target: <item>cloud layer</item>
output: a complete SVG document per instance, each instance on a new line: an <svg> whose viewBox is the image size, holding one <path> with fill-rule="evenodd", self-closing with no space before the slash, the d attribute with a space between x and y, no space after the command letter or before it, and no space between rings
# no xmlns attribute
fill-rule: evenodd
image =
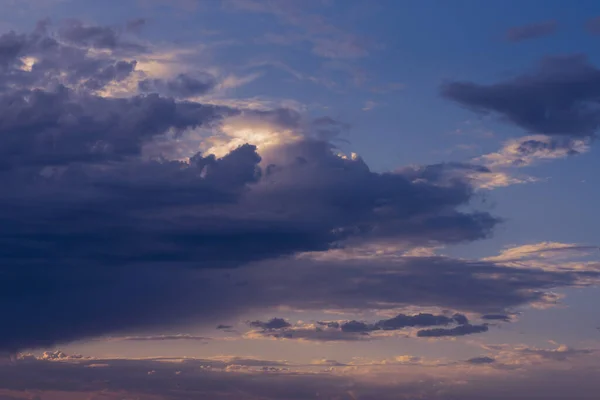
<svg viewBox="0 0 600 400"><path fill-rule="evenodd" d="M142 149L158 140L174 140L189 129L216 127L229 117L247 114L272 126L298 127L298 113L287 109L247 110L174 99L202 93L214 83L180 75L164 80L140 81L141 89L159 92L112 98L101 90L135 73L137 57L152 51L151 46L139 42L127 28L93 26L70 20L56 27L44 20L30 34L8 33L0 37L0 144L2 160L0 171L5 189L0 196L0 268L3 276L0 309L12 323L0 335L0 348L12 350L162 323L194 317L201 322L221 312L245 307L232 304L240 298L221 299L213 280L201 274L207 269L234 268L253 262L378 240L394 240L409 246L467 242L488 236L499 220L488 213L467 209L475 191L463 172L481 168L468 165L441 164L386 173L374 173L359 156L345 157L326 141L342 125L328 116L313 121L317 138L305 138L278 145L259 155L255 146L245 143L221 157L198 153L183 161L146 157ZM195 290L205 290L204 298L195 299ZM186 304L194 298L201 306Z"/></svg>

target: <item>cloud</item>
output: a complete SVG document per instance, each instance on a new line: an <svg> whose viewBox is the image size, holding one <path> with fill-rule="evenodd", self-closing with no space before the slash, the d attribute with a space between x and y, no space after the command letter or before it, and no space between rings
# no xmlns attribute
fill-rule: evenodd
<svg viewBox="0 0 600 400"><path fill-rule="evenodd" d="M445 97L480 113L493 113L499 115L505 120L533 134L558 135L580 139L593 137L600 121L600 113L597 100L600 93L600 71L581 54L571 56L558 56L544 58L533 71L503 82L488 85L469 82L448 82L441 87L441 94Z"/></svg>
<svg viewBox="0 0 600 400"><path fill-rule="evenodd" d="M538 243L509 247L503 250L499 255L485 258L488 261L503 263L510 266L535 268L554 271L596 271L600 268L600 264L597 261L598 252L600 247L595 245L586 245L571 243L549 242Z"/></svg>
<svg viewBox="0 0 600 400"><path fill-rule="evenodd" d="M559 159L584 153L590 150L590 141L586 139L577 139L566 137L555 137L544 135L530 135L519 138L508 140L498 152L486 154L476 159L490 168L524 167L536 164L540 161Z"/></svg>
<svg viewBox="0 0 600 400"><path fill-rule="evenodd" d="M43 25L30 34L11 33L0 37L0 57L7 67L0 74L0 172L4 189L0 195L0 275L0 312L10 324L0 331L0 350L13 351L105 335L139 336L139 332L192 323L212 326L253 310L284 306L294 309L376 309L415 305L488 313L545 299L548 288L581 284L584 271L588 284L594 275L588 270L558 271L518 268L491 261L472 261L430 256L405 257L406 250L486 239L501 220L469 205L477 194L468 174L488 172L484 167L454 163L407 167L390 172L373 172L358 155L344 156L327 139L348 126L327 116L309 120L308 125L300 112L284 108L244 109L162 97L158 94L109 97L82 84L122 59L102 29L90 31L80 42L70 44L47 31ZM184 158L150 157L143 150L160 140L177 148L183 135L196 129L219 130L232 118L244 117L278 129L296 132L296 140L279 142L259 151L252 143L242 143L218 156L193 152ZM352 260L327 260L331 250L389 242L404 249L402 257L368 257ZM394 326L422 323L408 316Z"/></svg>
<svg viewBox="0 0 600 400"><path fill-rule="evenodd" d="M558 23L553 20L549 21L545 21L511 28L506 32L506 40L513 42L520 42L526 40L534 39L551 35L557 32L558 27Z"/></svg>
<svg viewBox="0 0 600 400"><path fill-rule="evenodd" d="M261 339L268 338L282 340L292 340L314 342L344 342L367 341L373 339L367 332L355 331L357 332L344 331L340 329L328 327L324 327L313 324L298 324L289 328L274 330L252 331L245 334L243 338L252 339Z"/></svg>
<svg viewBox="0 0 600 400"><path fill-rule="evenodd" d="M373 172L359 156L345 157L327 141L348 126L329 117L316 118L304 126L300 112L283 108L251 110L174 99L155 94L103 98L102 88L136 72L137 60L122 58L142 53L118 28L89 26L72 20L53 32L45 21L29 34L8 33L0 37L0 58L5 66L0 72L0 172L5 189L0 196L0 239L3 282L0 309L13 324L0 333L0 348L11 350L109 334L131 336L128 331L195 320L214 325L215 319L247 309L237 295L222 299L234 283L207 270L230 268L310 251L315 252L386 239L417 246L466 242L487 237L500 220L485 212L466 209L476 192L462 172L473 167L442 164L383 173ZM256 146L243 142L219 156L195 152L184 158L148 157L147 147L161 141L177 149L181 136L196 129L217 130L235 116L299 133L297 141L274 144L258 154ZM178 75L180 86L157 80L169 90L189 95L199 87Z"/></svg>
<svg viewBox="0 0 600 400"><path fill-rule="evenodd" d="M491 364L495 362L495 360L494 358L483 356L485 357L478 357L472 358L466 361L467 363L476 365L480 365Z"/></svg>
<svg viewBox="0 0 600 400"><path fill-rule="evenodd" d="M334 341L357 341L370 340L382 337L384 332L396 331L408 328L439 326L446 326L452 324L467 325L469 329L473 329L466 316L458 313L450 317L443 315L436 315L425 313L412 315L400 314L392 318L370 323L355 320L337 321L318 321L314 323L299 322L293 325L282 319L276 318L267 323L259 321L253 322L249 325L262 329L262 331L252 331L246 334L245 338L271 338L293 340L329 342ZM455 333L455 337L462 334Z"/></svg>
<svg viewBox="0 0 600 400"><path fill-rule="evenodd" d="M555 349L545 349L527 348L523 348L518 350L520 354L531 357L562 362L563 361L572 360L572 359L582 355L587 355L596 353L596 351L591 349L578 349L567 347L569 346L561 345Z"/></svg>
<svg viewBox="0 0 600 400"><path fill-rule="evenodd" d="M417 332L417 337L450 337L461 336L479 333L487 332L489 328L488 328L487 324L481 325L475 325L466 324L455 327L447 329L443 328L440 328L421 330Z"/></svg>
<svg viewBox="0 0 600 400"><path fill-rule="evenodd" d="M588 152L593 140L589 138L576 138L560 136L530 135L506 141L499 151L482 155L476 158L471 162L483 165L490 171L482 174L476 173L471 175L474 182L479 188L490 189L518 184L534 183L544 179L542 179L515 172L516 169L533 166L541 162L560 159Z"/></svg>
<svg viewBox="0 0 600 400"><path fill-rule="evenodd" d="M248 323L250 326L264 329L265 330L275 330L280 329L287 328L292 325L282 318L274 318L266 322L260 321L252 321Z"/></svg>
<svg viewBox="0 0 600 400"><path fill-rule="evenodd" d="M501 314L488 314L481 316L481 319L486 320L498 321L509 322L511 321L511 317L507 315Z"/></svg>
<svg viewBox="0 0 600 400"><path fill-rule="evenodd" d="M152 92L156 92L167 96L179 98L189 98L205 94L214 88L216 84L215 78L208 74L196 77L181 73L174 78L169 80L161 79L144 79L137 84L140 91L145 93Z"/></svg>
<svg viewBox="0 0 600 400"><path fill-rule="evenodd" d="M197 341L206 342L212 340L212 338L208 337L192 335L188 334L175 334L171 335L157 335L135 336L108 337L103 340L110 341L135 341L144 342L167 341Z"/></svg>
<svg viewBox="0 0 600 400"><path fill-rule="evenodd" d="M512 399L525 400L533 397L587 399L600 389L596 378L598 359L592 352L582 349L561 350L551 349L547 352L571 353L569 368L560 367L564 360L553 357L542 357L525 353L544 349L500 347L494 354L494 358L488 356L475 358L467 362L430 362L415 357L399 355L386 360L356 360L347 364L331 360L321 360L308 364L295 364L283 361L232 357L224 357L201 359L70 359L46 360L29 357L17 359L0 367L0 396L20 398L51 397L70 399L83 399L95 396L110 399L128 398L153 399L157 396L166 399L197 398L248 400L258 398L269 400L296 398L313 398L318 391L320 397L334 399L372 398L390 400L402 397L447 400L453 399L478 400L485 392L485 397L494 400Z"/></svg>

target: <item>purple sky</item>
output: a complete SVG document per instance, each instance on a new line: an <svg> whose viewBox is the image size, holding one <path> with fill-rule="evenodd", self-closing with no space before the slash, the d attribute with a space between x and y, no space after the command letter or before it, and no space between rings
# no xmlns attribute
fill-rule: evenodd
<svg viewBox="0 0 600 400"><path fill-rule="evenodd" d="M597 133L600 122L600 5L595 2L529 1L303 0L0 0L0 315L0 400L105 399L365 400L408 399L596 399L600 384L600 321L596 307L600 298L600 219L596 212L600 191Z"/></svg>

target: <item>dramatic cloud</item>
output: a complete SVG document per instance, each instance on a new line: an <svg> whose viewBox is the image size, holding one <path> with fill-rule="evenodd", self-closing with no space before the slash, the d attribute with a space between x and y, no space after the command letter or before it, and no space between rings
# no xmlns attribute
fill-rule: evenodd
<svg viewBox="0 0 600 400"><path fill-rule="evenodd" d="M555 21L546 21L544 22L534 23L532 24L510 28L507 32L506 36L507 40L514 42L518 42L531 39L552 35L557 31L558 27L558 23Z"/></svg>
<svg viewBox="0 0 600 400"><path fill-rule="evenodd" d="M542 60L534 71L503 82L488 85L469 82L451 82L442 86L441 91L443 96L478 112L498 114L506 120L534 134L561 135L579 138L588 138L594 136L600 122L600 111L598 99L600 95L600 71L582 55L549 57Z"/></svg>
<svg viewBox="0 0 600 400"><path fill-rule="evenodd" d="M474 211L468 207L475 193L466 173L480 167L451 164L409 168L387 173L373 173L359 156L342 156L327 140L346 125L328 117L314 119L308 131L314 138L304 136L292 142L275 144L259 155L254 145L244 143L219 157L197 153L179 161L145 155L146 147L163 139L177 145L179 137L190 130L221 126L224 119L242 115L276 127L300 128L301 114L290 109L246 110L177 100L156 94L103 98L99 89L129 75L136 67L136 59L125 61L120 55L146 51L125 40L126 29L90 26L70 20L54 31L43 21L32 34L9 33L0 37L0 136L1 176L4 188L0 198L0 272L3 277L0 310L12 324L0 332L0 349L11 350L183 321L191 317L212 325L219 314L247 309L238 296L222 297L234 283L204 270L218 268L232 268L259 261L380 240L393 240L411 247L472 241L487 237L499 220L486 212ZM188 95L204 90L198 83L178 75L171 81L151 81L172 91ZM249 304L271 306L280 299L266 300L260 295Z"/></svg>

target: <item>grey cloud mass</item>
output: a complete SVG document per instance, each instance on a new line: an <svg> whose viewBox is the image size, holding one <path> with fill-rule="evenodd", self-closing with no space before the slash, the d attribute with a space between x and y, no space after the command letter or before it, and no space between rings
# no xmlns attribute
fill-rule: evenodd
<svg viewBox="0 0 600 400"><path fill-rule="evenodd" d="M480 167L444 165L382 173L372 172L362 159L340 157L333 146L323 139L307 139L277 146L260 156L252 144L244 144L221 158L199 153L185 161L145 158L141 149L151 141L198 127L211 128L230 116L247 114L278 126L297 127L300 114L286 109L251 111L178 100L153 94L117 98L98 95L98 90L131 74L137 63L120 59L122 52L147 51L130 46L118 28L89 26L69 20L56 31L45 21L29 34L10 33L0 36L0 177L4 189L0 195L0 274L0 311L12 323L0 332L0 349L15 350L164 324L195 320L213 324L220 313L244 311L246 305L235 295L223 300L223 294L237 285L206 270L231 268L308 251L317 252L385 238L410 245L457 243L486 238L500 220L488 213L468 208L475 191L468 179L456 172ZM315 123L324 129L339 128L337 121L323 117ZM270 306L281 300L256 296L255 305ZM192 81L192 92L199 89Z"/></svg>
<svg viewBox="0 0 600 400"><path fill-rule="evenodd" d="M491 84L480 84L464 81L448 82L441 87L441 94L445 97L473 110L482 113L493 113L529 132L550 135L562 135L574 137L594 137L600 122L599 102L600 90L600 71L583 55L559 56L543 58L533 71L502 82Z"/></svg>

